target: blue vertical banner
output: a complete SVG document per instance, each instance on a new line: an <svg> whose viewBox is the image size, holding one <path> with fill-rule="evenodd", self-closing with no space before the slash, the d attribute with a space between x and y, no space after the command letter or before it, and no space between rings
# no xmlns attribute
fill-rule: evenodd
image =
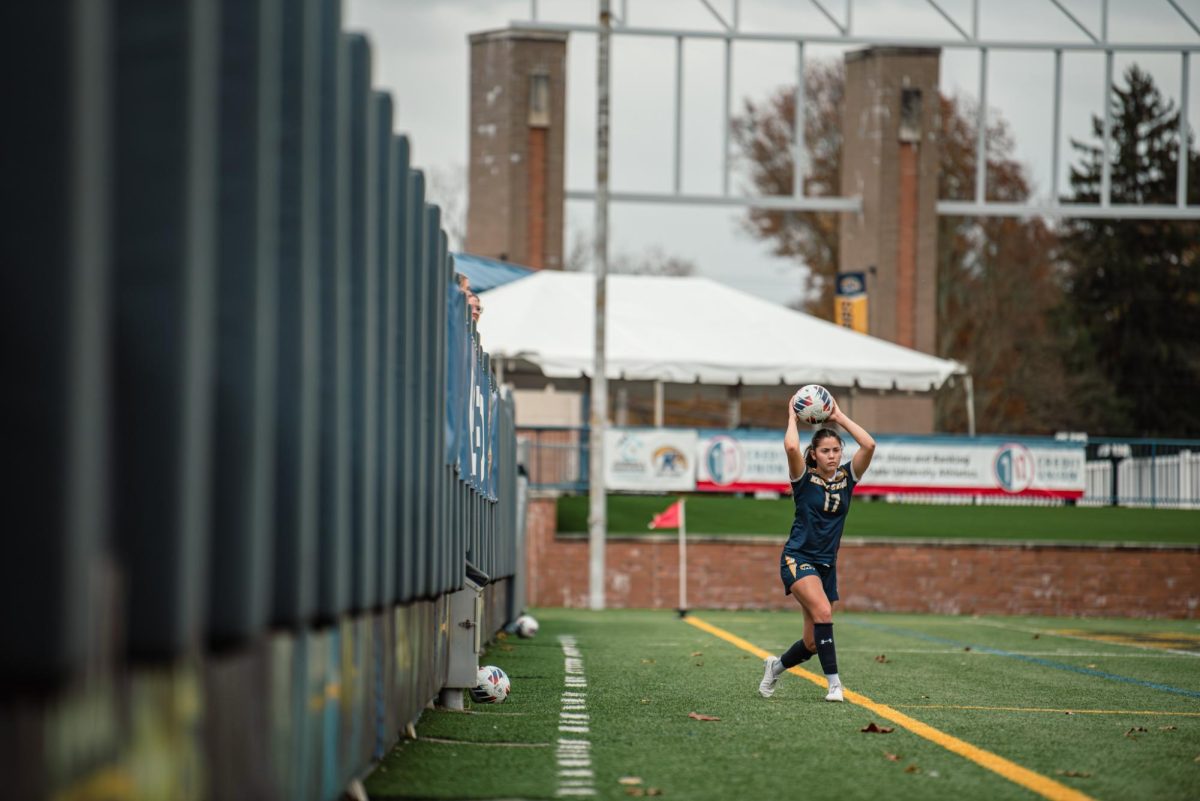
<svg viewBox="0 0 1200 801"><path fill-rule="evenodd" d="M470 339L466 315L467 308L465 295L453 280L447 288L447 343L445 368L446 372L446 416L445 459L447 464L458 465L461 474L460 440L466 435L465 419L467 387L464 382L467 345Z"/></svg>
<svg viewBox="0 0 1200 801"><path fill-rule="evenodd" d="M495 461L499 453L499 432L501 428L499 421L500 408L499 403L499 388L494 382L490 381L491 387L489 394L489 412L488 417L489 423L487 445L488 458L487 463L488 467L486 477L486 493L489 500L493 501L497 500L497 479Z"/></svg>
<svg viewBox="0 0 1200 801"><path fill-rule="evenodd" d="M471 382L470 387L468 481L476 491L482 491L480 476L482 471L484 455L482 447L485 422L483 416L484 395L483 388L483 360L478 342L473 342L471 350Z"/></svg>
<svg viewBox="0 0 1200 801"><path fill-rule="evenodd" d="M474 336L467 334L461 353L462 360L459 366L459 380L461 384L461 394L456 400L459 418L460 435L457 441L457 465L460 479L469 484L471 473L471 448L474 365Z"/></svg>
<svg viewBox="0 0 1200 801"><path fill-rule="evenodd" d="M489 492L488 479L491 458L490 447L492 378L490 360L490 354L482 351L479 363L480 371L478 403L481 423L477 445L479 452L479 463L477 475L477 487L480 493L487 497Z"/></svg>

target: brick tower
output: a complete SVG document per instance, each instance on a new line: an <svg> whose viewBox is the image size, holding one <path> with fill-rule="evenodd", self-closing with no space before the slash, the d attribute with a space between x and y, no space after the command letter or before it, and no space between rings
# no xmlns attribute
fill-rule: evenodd
<svg viewBox="0 0 1200 801"><path fill-rule="evenodd" d="M469 200L465 250L478 255L536 268L562 269L563 246L566 56L567 34L507 29L471 34Z"/></svg>
<svg viewBox="0 0 1200 801"><path fill-rule="evenodd" d="M937 49L882 47L846 54L841 195L862 195L864 208L860 215L843 215L840 231L840 271L867 273L869 334L936 356L938 136L938 81L940 54ZM933 400L929 397L880 396L866 392L853 399L853 416L871 430L929 434L933 429Z"/></svg>

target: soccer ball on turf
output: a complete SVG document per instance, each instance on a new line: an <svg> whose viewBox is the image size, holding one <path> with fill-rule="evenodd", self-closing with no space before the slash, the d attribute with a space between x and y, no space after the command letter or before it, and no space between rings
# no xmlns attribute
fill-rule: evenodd
<svg viewBox="0 0 1200 801"><path fill-rule="evenodd" d="M510 690L510 681L506 673L500 668L493 666L483 666L478 669L476 685L469 690L472 699L478 703L501 703L508 697Z"/></svg>
<svg viewBox="0 0 1200 801"><path fill-rule="evenodd" d="M534 637L537 633L539 629L539 623L533 616L526 614L522 614L516 619L515 624L516 631L519 637L528 639Z"/></svg>
<svg viewBox="0 0 1200 801"><path fill-rule="evenodd" d="M834 405L833 397L824 387L814 384L802 386L795 394L792 400L792 408L802 422L813 425L825 422L833 411Z"/></svg>

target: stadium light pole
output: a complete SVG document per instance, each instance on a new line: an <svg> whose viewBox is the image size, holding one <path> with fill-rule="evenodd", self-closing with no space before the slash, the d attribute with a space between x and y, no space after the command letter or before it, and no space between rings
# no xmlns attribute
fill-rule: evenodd
<svg viewBox="0 0 1200 801"><path fill-rule="evenodd" d="M605 489L603 448L607 419L607 388L605 350L608 217L609 122L609 57L611 21L609 0L600 0L597 54L597 134L594 256L595 266L594 359L591 386L589 473L589 607L594 610L605 609L606 494Z"/></svg>

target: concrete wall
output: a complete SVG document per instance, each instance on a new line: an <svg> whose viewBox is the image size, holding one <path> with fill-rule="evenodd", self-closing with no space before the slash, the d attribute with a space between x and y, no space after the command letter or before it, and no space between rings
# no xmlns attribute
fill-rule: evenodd
<svg viewBox="0 0 1200 801"><path fill-rule="evenodd" d="M1150 547L1027 544L893 543L849 538L843 542L838 563L841 610L927 613L1194 618L1200 617L1200 546ZM783 536L775 537L688 537L689 603L690 608L795 609L795 601L784 594L777 574ZM527 520L528 599L531 606L587 607L588 545L584 535L557 536L554 498L531 498ZM678 553L675 535L610 539L606 551L608 605L614 608L676 608L678 604Z"/></svg>

